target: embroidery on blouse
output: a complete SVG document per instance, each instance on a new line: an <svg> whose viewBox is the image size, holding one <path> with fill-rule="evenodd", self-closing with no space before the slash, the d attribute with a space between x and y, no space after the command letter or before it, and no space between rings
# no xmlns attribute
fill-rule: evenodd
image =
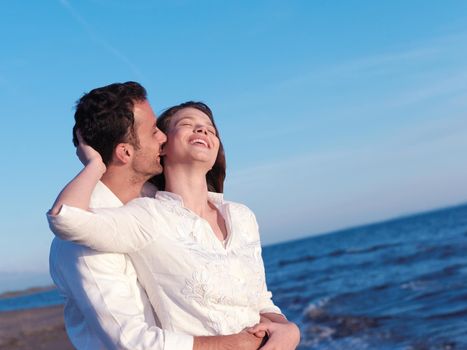
<svg viewBox="0 0 467 350"><path fill-rule="evenodd" d="M216 304L251 307L256 307L262 294L264 282L262 266L262 261L260 258L259 249L257 244L247 244L232 251L227 255L216 254L204 252L199 252L197 248L193 251L199 254L200 263L190 277L186 279L182 294L186 297L196 301L204 306Z"/></svg>
<svg viewBox="0 0 467 350"><path fill-rule="evenodd" d="M190 303L196 303L203 307L206 317L206 327L210 328L215 334L226 334L236 332L253 324L244 324L252 321L251 314L259 315L260 305L265 297L264 269L261 254L261 250L255 217L248 208L242 205L234 203L227 203L222 208L222 212L230 229L229 236L229 247L224 249L208 235L204 222L198 217L185 208L168 201L159 203L177 218L178 223L174 238L188 260L196 263L185 277L185 281L180 287L182 296ZM232 308L245 311L232 312Z"/></svg>

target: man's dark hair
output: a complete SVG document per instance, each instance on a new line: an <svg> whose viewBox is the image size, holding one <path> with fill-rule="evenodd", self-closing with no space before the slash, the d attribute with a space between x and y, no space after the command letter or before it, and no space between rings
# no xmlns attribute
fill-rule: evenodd
<svg viewBox="0 0 467 350"><path fill-rule="evenodd" d="M108 165L112 159L113 152L118 143L127 142L138 148L139 144L135 128L135 121L133 111L135 103L146 101L147 95L146 90L139 83L133 82L126 82L124 83L117 83L94 89L82 96L76 103L75 122L73 129L73 142L76 147L78 144L76 133L79 130L85 142L99 152L102 157L104 163Z"/></svg>
<svg viewBox="0 0 467 350"><path fill-rule="evenodd" d="M211 170L208 171L206 175L208 190L212 192L223 193L224 182L226 175L226 162L224 149L219 134L219 132L215 123L212 111L205 103L201 102L188 101L167 109L157 118L157 127L166 134L168 134L168 130L170 123L172 117L179 111L186 108L193 108L202 112L208 116L212 123L216 131L216 134L219 139L219 149L216 160ZM153 177L150 181L160 190L165 190L165 179L163 174L160 174ZM161 159L161 164L163 164L163 159Z"/></svg>

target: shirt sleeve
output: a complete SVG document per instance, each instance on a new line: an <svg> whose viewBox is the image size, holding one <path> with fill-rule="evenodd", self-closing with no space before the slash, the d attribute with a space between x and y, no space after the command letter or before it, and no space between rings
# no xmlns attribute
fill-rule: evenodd
<svg viewBox="0 0 467 350"><path fill-rule="evenodd" d="M124 270L127 263L130 264L126 257L122 255L99 253L74 244L69 242L57 241L53 254L51 250L51 273L56 284L72 296L73 301L85 320L86 326L90 327L107 349L164 350L191 350L193 346L193 337L188 335L165 331L155 326L154 320L149 324L144 314L143 304L137 302L136 283ZM70 338L83 336L78 330L76 335L71 330Z"/></svg>
<svg viewBox="0 0 467 350"><path fill-rule="evenodd" d="M139 198L129 202L126 206L115 208L105 208L93 209L92 212L65 205L63 205L60 211L57 215L52 215L48 212L47 216L50 228L55 235L63 239L75 242L99 251L106 252L129 253L139 250L155 239L154 224L157 214L156 210L151 210L151 199L145 198Z"/></svg>
<svg viewBox="0 0 467 350"><path fill-rule="evenodd" d="M257 253L256 261L258 265L258 271L260 271L261 286L259 302L258 308L260 314L267 313L273 313L282 314L280 308L275 305L272 300L272 293L268 290L266 282L264 263L262 257L262 251L259 236L259 229L257 221L255 215L251 211L251 228L254 232L257 237L257 245L256 249Z"/></svg>

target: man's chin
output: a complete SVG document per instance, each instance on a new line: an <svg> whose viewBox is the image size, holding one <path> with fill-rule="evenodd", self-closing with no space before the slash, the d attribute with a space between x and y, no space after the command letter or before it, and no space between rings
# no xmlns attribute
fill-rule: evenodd
<svg viewBox="0 0 467 350"><path fill-rule="evenodd" d="M159 164L151 175L151 177L154 176L161 174L163 171L163 166L160 164Z"/></svg>

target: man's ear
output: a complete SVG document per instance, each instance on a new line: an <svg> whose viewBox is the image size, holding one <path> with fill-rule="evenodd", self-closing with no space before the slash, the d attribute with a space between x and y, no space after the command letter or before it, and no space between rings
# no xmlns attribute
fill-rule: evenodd
<svg viewBox="0 0 467 350"><path fill-rule="evenodd" d="M114 152L114 156L115 160L124 164L127 164L131 159L133 155L134 150L132 146L128 143L120 143L115 147Z"/></svg>

